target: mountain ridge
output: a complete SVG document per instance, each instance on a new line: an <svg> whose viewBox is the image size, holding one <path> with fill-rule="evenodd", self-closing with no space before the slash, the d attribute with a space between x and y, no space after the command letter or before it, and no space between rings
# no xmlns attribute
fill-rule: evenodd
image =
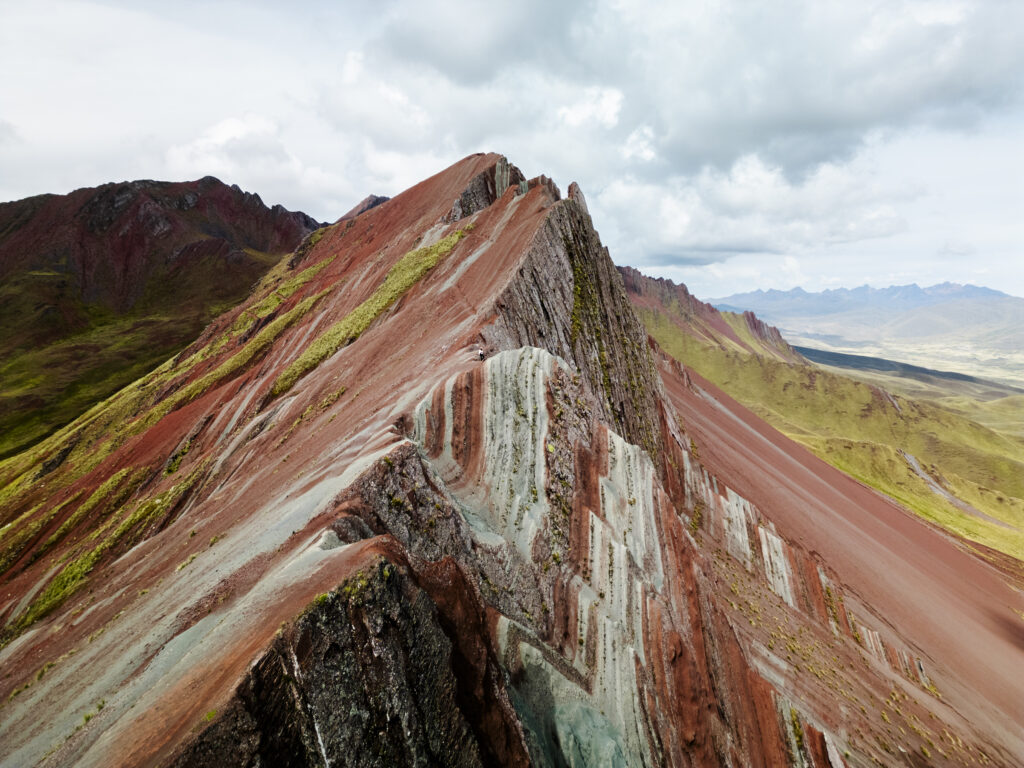
<svg viewBox="0 0 1024 768"><path fill-rule="evenodd" d="M782 336L778 329L766 323L750 310L733 313L720 313L710 302L703 302L690 294L686 286L663 278L649 278L636 269L627 266L618 268L635 307L649 307L663 305L678 309L687 320L691 331L704 341L725 348L759 354L791 362L801 362L800 355Z"/></svg>
<svg viewBox="0 0 1024 768"><path fill-rule="evenodd" d="M996 570L961 551L895 506L825 466L689 375L650 343L575 184L564 199L550 178L527 179L501 155L473 155L357 217L322 230L242 305L220 316L189 349L30 451L0 463L4 645L0 652L6 708L0 727L3 760L60 765L342 764L859 766L881 758L914 766L930 753L939 765L980 756L1009 766L1019 749L1018 681L970 667L980 655L999 666L1019 654L1000 622L1024 605ZM904 559L891 563L884 545L896 534ZM970 621L969 642L944 619ZM971 598L970 611L950 595L953 583ZM723 444L715 430L737 431Z"/></svg>
<svg viewBox="0 0 1024 768"><path fill-rule="evenodd" d="M947 282L921 288L915 283L877 288L865 284L852 289L840 288L811 292L799 287L784 291L775 289L751 291L707 300L711 305L730 311L750 310L761 313L785 311L790 314L820 314L838 312L860 305L881 305L898 310L912 309L958 299L999 298L1018 298L997 290L971 284Z"/></svg>

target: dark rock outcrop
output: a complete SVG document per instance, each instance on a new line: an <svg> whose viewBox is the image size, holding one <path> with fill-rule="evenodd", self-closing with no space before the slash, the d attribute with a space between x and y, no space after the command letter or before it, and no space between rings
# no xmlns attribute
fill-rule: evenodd
<svg viewBox="0 0 1024 768"><path fill-rule="evenodd" d="M589 215L589 210L583 193L577 182L572 182L569 187L567 192L568 198L576 203L583 211L585 213Z"/></svg>
<svg viewBox="0 0 1024 768"><path fill-rule="evenodd" d="M484 333L492 342L507 347L538 346L562 357L577 367L594 392L608 422L627 439L644 447L655 459L660 455L657 433L659 420L657 403L659 384L648 347L646 331L631 309L621 278L594 230L587 211L573 199L552 204L516 275L495 303L502 322L500 327Z"/></svg>
<svg viewBox="0 0 1024 768"><path fill-rule="evenodd" d="M450 211L445 217L446 222L455 222L472 215L491 205L511 186L519 186L525 183L525 178L518 168L502 158L491 168L477 175L455 200Z"/></svg>
<svg viewBox="0 0 1024 768"><path fill-rule="evenodd" d="M447 765L465 768L484 765L476 741L457 702L451 643L439 624L435 604L395 565L381 561L349 579L336 591L318 598L301 618L279 635L268 652L257 661L239 687L226 712L211 714L212 723L170 763L177 768L208 766L349 766L363 768L400 766Z"/></svg>
<svg viewBox="0 0 1024 768"><path fill-rule="evenodd" d="M349 220L386 202L392 198L370 194L358 203L351 209L336 220L340 222Z"/></svg>

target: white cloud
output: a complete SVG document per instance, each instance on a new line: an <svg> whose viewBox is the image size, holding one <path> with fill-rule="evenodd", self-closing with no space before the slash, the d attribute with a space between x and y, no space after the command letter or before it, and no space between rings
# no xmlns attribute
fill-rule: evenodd
<svg viewBox="0 0 1024 768"><path fill-rule="evenodd" d="M657 266L673 264L703 264L723 260L739 253L803 253L810 247L888 237L907 228L892 202L905 198L905 191L868 183L852 168L826 164L801 181L789 181L779 167L766 165L758 156L749 155L738 159L726 173L707 167L694 176L674 176L665 183L644 182L631 177L611 182L594 200L598 218L612 218L616 210L629 210L618 235L625 245L616 256L621 262Z"/></svg>
<svg viewBox="0 0 1024 768"><path fill-rule="evenodd" d="M892 273L891 264L926 279L940 262L950 280L987 266L992 280L1024 294L1020 228L1024 87L1023 5L1009 2L896 0L881 5L822 0L691 2L670 8L645 0L577 3L388 0L370 7L313 2L297 10L266 2L146 3L39 0L30 4L6 4L0 32L0 68L20 74L0 81L0 197L11 198L128 178L215 175L322 219L332 219L370 192L391 195L472 151L501 150L528 173L581 182L603 237L617 261L680 270L725 294L725 280L851 279ZM4 126L17 126L17 148Z"/></svg>
<svg viewBox="0 0 1024 768"><path fill-rule="evenodd" d="M654 147L654 135L651 127L646 125L639 127L629 134L622 151L623 157L627 160L637 159L646 162L653 160L657 156Z"/></svg>
<svg viewBox="0 0 1024 768"><path fill-rule="evenodd" d="M18 135L13 125L9 122L4 120L0 120L0 146L7 144L12 144L18 140Z"/></svg>
<svg viewBox="0 0 1024 768"><path fill-rule="evenodd" d="M301 162L286 150L280 138L278 126L267 118L257 115L248 115L242 118L228 118L214 125L193 141L170 147L167 152L167 167L172 173L185 176L205 173L222 174L231 179L241 173L251 173L262 176L288 176L301 174Z"/></svg>
<svg viewBox="0 0 1024 768"><path fill-rule="evenodd" d="M558 111L558 116L561 121L570 127L590 126L595 123L607 129L614 128L618 122L623 99L622 91L612 88L588 88L581 99L571 105L562 107Z"/></svg>

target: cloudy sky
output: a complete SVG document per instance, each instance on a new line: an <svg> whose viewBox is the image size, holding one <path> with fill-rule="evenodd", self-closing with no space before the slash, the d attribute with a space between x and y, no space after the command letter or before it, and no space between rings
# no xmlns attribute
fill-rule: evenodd
<svg viewBox="0 0 1024 768"><path fill-rule="evenodd" d="M502 151L529 176L546 173L565 189L573 179L582 184L597 227L616 261L680 281L705 298L758 288L806 288L953 281L989 285L1024 297L1024 2L992 0L974 2L689 0L675 3L617 2L303 2L72 2L0 0L0 201L135 178L188 179L210 174L323 220L332 220L368 193L392 195L472 151Z"/></svg>

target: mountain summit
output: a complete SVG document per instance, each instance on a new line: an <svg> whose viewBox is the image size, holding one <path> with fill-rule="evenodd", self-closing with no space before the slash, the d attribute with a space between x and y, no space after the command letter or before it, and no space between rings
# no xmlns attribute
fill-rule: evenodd
<svg viewBox="0 0 1024 768"><path fill-rule="evenodd" d="M217 320L189 348L39 445L0 464L2 550L0 759L10 765L577 766L817 766L1015 764L1023 751L1019 630L1024 601L1006 574L792 444L730 399L659 353L642 328L575 183L566 198L546 176L528 179L501 155L470 156L382 204L311 235L275 277Z"/></svg>

